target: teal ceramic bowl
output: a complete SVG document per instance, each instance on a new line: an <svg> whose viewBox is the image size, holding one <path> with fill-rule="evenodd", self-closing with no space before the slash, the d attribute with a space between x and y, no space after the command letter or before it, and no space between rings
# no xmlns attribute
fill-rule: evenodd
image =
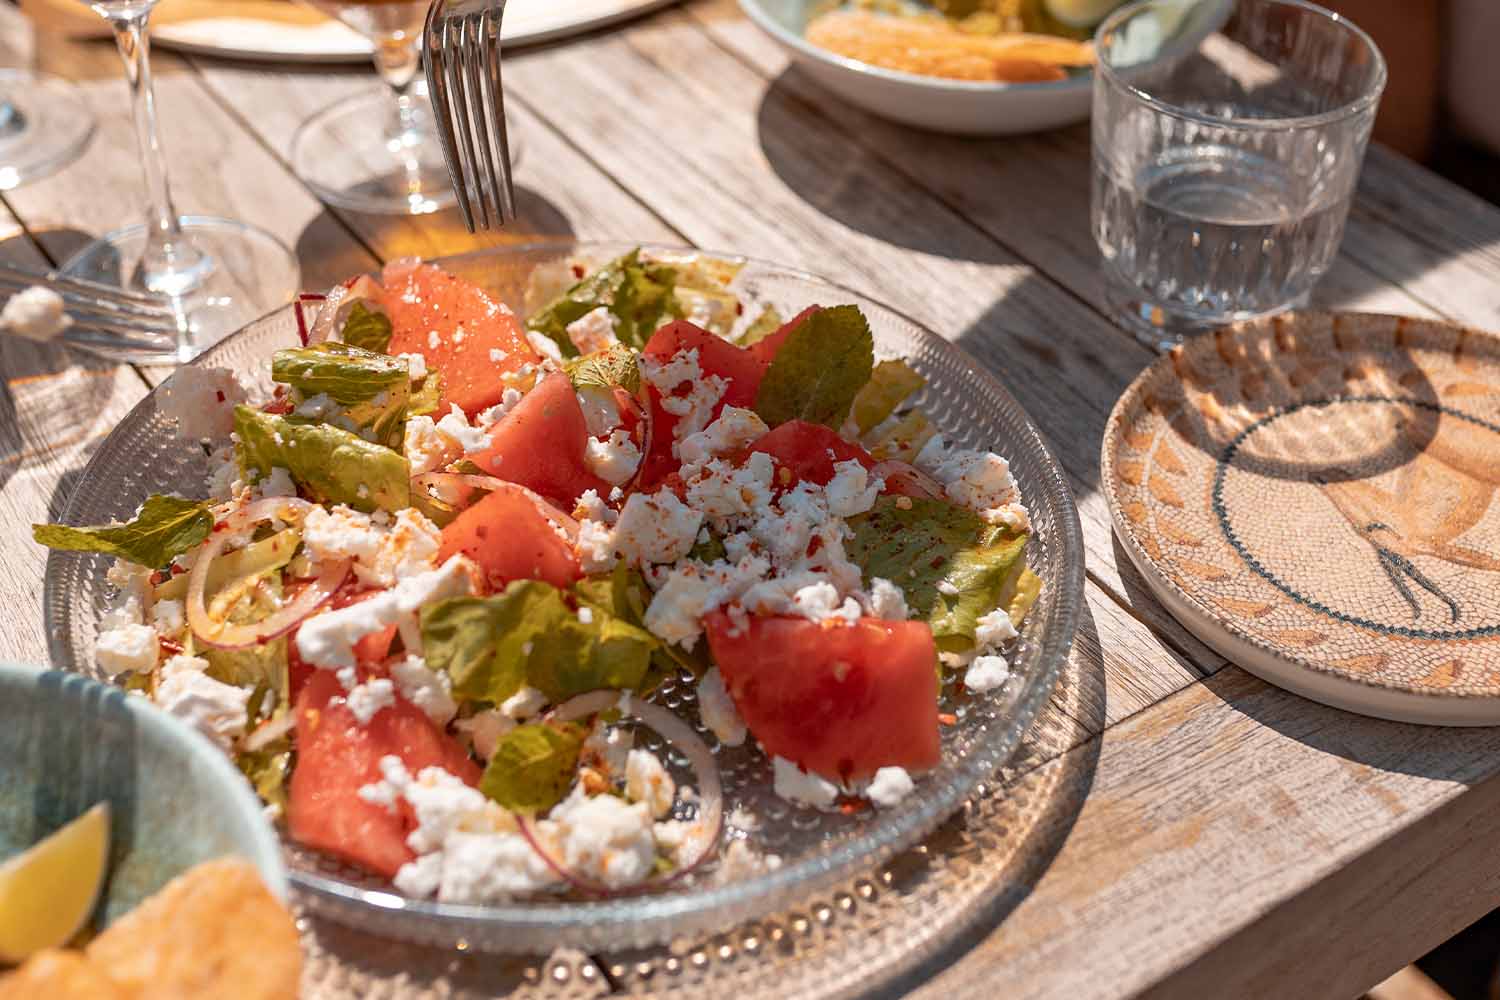
<svg viewBox="0 0 1500 1000"><path fill-rule="evenodd" d="M230 854L240 855L256 866L273 893L285 900L286 884L278 840L250 786L228 759L204 737L139 697L78 675L0 663L0 858L13 856L104 799L111 806L111 856L107 882L94 921L101 928L160 889L166 882L199 862Z"/></svg>

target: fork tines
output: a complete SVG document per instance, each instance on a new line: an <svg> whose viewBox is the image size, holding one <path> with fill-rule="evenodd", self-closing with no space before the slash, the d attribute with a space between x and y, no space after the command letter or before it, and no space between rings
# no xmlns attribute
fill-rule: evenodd
<svg viewBox="0 0 1500 1000"><path fill-rule="evenodd" d="M137 332L152 330L170 331L176 329L178 318L170 305L161 298L147 293L124 289L52 273L36 273L0 264L0 301L33 285L48 287L62 297L67 312L77 320L97 325L115 324Z"/></svg>
<svg viewBox="0 0 1500 1000"><path fill-rule="evenodd" d="M514 220L515 212L500 66L500 32L505 0L434 0L428 14L424 39L425 70L445 157L467 229L474 232L476 214L482 227L488 229Z"/></svg>

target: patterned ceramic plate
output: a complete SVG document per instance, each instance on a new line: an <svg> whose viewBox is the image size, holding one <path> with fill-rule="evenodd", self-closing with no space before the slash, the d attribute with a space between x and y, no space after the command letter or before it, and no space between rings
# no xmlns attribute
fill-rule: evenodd
<svg viewBox="0 0 1500 1000"><path fill-rule="evenodd" d="M1491 502L1500 486L1500 338L1448 323L1378 315L1305 312L1239 325L1193 339L1159 359L1121 396L1105 431L1102 478L1119 538L1153 591L1188 628L1226 657L1274 684L1342 709L1405 721L1452 724L1500 724L1500 504Z"/></svg>

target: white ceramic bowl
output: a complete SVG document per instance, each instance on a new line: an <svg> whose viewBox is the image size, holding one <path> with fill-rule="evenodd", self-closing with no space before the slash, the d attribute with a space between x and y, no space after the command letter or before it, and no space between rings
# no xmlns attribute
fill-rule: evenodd
<svg viewBox="0 0 1500 1000"><path fill-rule="evenodd" d="M990 83L950 80L883 69L836 55L809 43L803 35L813 0L738 0L747 16L781 45L795 63L843 99L881 117L925 129L956 134L993 136L1029 133L1073 124L1089 117L1093 73L1078 70L1067 80L1045 83Z"/></svg>

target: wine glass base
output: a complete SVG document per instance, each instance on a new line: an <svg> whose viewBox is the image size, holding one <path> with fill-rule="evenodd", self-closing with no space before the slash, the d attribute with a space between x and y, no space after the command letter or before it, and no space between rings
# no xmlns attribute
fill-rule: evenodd
<svg viewBox="0 0 1500 1000"><path fill-rule="evenodd" d="M274 235L235 220L185 215L181 220L183 234L206 260L199 265L196 282L180 295L165 299L179 312L181 327L177 343L148 348L118 339L65 331L63 339L73 345L114 360L141 363L176 363L187 361L245 325L291 301L299 290L300 268L292 251ZM59 270L64 274L119 287L143 290L140 268L148 228L135 224L108 234L68 259Z"/></svg>
<svg viewBox="0 0 1500 1000"><path fill-rule="evenodd" d="M1132 333L1139 342L1158 353L1167 352L1190 337L1237 323L1250 321L1305 306L1309 297L1305 294L1277 308L1256 312L1241 312L1219 315L1192 314L1172 309L1142 297L1137 289L1126 289L1106 280L1105 298L1111 315L1119 326Z"/></svg>
<svg viewBox="0 0 1500 1000"><path fill-rule="evenodd" d="M408 129L402 133L395 128L395 98L387 87L346 98L318 112L300 126L292 141L291 164L296 175L327 203L354 211L376 214L422 215L455 205L455 198L430 107L420 89L414 87Z"/></svg>
<svg viewBox="0 0 1500 1000"><path fill-rule="evenodd" d="M94 134L95 120L78 88L61 79L17 70L0 70L0 191L8 190L56 171L78 157Z"/></svg>

